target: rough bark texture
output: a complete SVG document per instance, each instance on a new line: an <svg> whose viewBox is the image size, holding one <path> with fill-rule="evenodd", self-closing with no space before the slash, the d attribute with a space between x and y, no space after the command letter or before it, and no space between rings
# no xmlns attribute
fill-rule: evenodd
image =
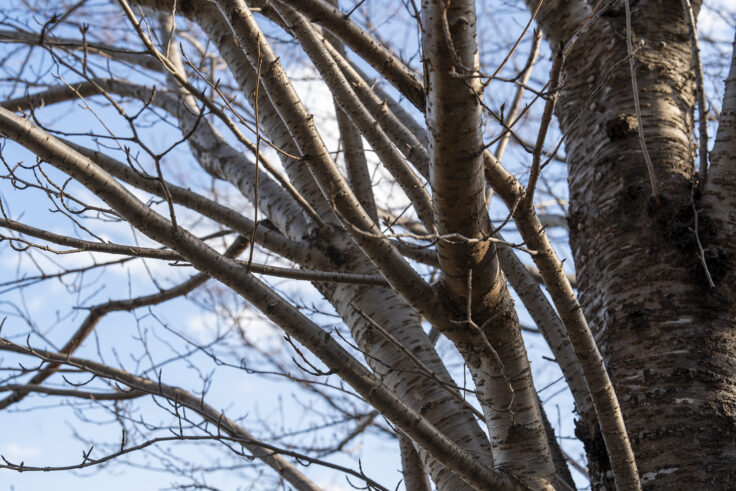
<svg viewBox="0 0 736 491"><path fill-rule="evenodd" d="M695 146L692 139L695 92L687 25L679 2L640 2L632 6L633 40L645 42L635 55L644 130L661 196L659 201L653 199L638 138L628 63L621 63L606 80L614 65L626 56L624 8L612 8L583 33L566 63L567 78L556 109L563 131L572 130L566 146L569 166L571 243L575 259L581 304L603 354L622 407L644 487L660 489L732 489L736 482L736 378L733 368L736 357L736 306L733 289L734 258L717 245L728 231L714 227L706 210L700 210L699 231L716 288L710 289L697 254L691 188ZM608 459L600 434L593 433L591 421L582 421L578 433L586 445L594 488L611 488ZM601 85L590 103L584 102ZM701 208L697 191L693 201Z"/></svg>
<svg viewBox="0 0 736 491"><path fill-rule="evenodd" d="M713 237L715 246L722 248L716 252L731 258L732 265L736 256L736 38L732 53L730 72L725 82L725 91L716 138L710 157L710 173L703 194L703 203L706 215L712 220L712 227L720 232L719 237ZM736 284L736 278L730 277L724 281L731 285Z"/></svg>

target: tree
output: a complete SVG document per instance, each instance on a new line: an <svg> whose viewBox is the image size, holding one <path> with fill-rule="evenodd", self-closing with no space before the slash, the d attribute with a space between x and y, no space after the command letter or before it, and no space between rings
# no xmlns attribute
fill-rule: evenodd
<svg viewBox="0 0 736 491"><path fill-rule="evenodd" d="M318 489L301 465L322 464L378 490L387 483L326 459L370 427L399 442L405 489L479 489L567 489L574 486L568 463L535 388L522 330L538 331L546 341L574 400L592 488L729 489L736 485L736 377L736 63L732 58L723 93L706 85L695 26L701 2L527 0L528 12L509 43L492 31L482 2L426 0L393 6L395 17L375 26L367 2L338 6L327 0L123 0L99 6L83 0L58 9L6 10L2 30L6 95L0 113L6 187L46 196L63 234L10 211L14 204L5 198L2 222L7 243L41 271L5 283L16 302L0 343L6 353L3 410L37 394L92 401L122 427L122 440L105 454L88 452L72 468L83 468L167 443L208 441L266 465L290 488ZM351 429L323 449L316 443L294 445L262 437L208 399L213 366L290 379L319 404L310 409L338 415ZM244 321L202 343L157 317L152 307L190 293L211 278L220 282L197 299L218 317ZM150 277L158 292L95 304L86 277L143 257L160 264ZM116 359L96 330L108 313L146 310L166 332L157 335L140 328L138 351ZM68 280L84 319L60 313L52 323L65 332L48 332L22 302L39 282ZM270 352L247 338L254 309L282 330L290 351ZM576 277L563 269L564 246L553 247L548 230L566 220L542 208L541 196L564 208L568 194L567 222ZM112 253L124 259L79 265L48 263L49 254ZM328 90L315 117L303 102L294 80L316 74L309 86ZM271 276L311 282L312 305L269 281ZM170 418L158 424L134 410L145 395ZM540 49L550 53L549 77L532 77ZM198 272L172 287L160 280L185 266ZM416 51L394 26L400 19L417 29ZM550 176L559 159L567 163L568 191ZM76 100L72 115L54 123L54 106ZM20 471L46 470L6 459L4 468ZM725 52L724 42L708 36L708 49ZM715 144L708 155L708 129L717 125ZM339 138L331 138L329 114L334 114ZM519 312L535 321L536 329L522 326ZM711 10L734 28L727 10ZM198 374L199 389L184 373Z"/></svg>

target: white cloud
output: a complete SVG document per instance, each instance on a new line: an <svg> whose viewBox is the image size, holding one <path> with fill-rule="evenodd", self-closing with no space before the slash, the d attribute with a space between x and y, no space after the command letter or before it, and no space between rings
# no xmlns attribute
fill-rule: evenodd
<svg viewBox="0 0 736 491"><path fill-rule="evenodd" d="M187 319L186 329L200 342L207 342L223 330L238 326L242 329L245 337L252 344L265 351L277 349L281 346L283 333L280 329L264 318L258 313L247 307L238 313L223 310L221 313L205 312Z"/></svg>
<svg viewBox="0 0 736 491"><path fill-rule="evenodd" d="M18 463L27 459L37 457L41 454L41 450L39 448L32 446L25 446L15 442L11 442L3 446L0 452L7 460L13 463Z"/></svg>

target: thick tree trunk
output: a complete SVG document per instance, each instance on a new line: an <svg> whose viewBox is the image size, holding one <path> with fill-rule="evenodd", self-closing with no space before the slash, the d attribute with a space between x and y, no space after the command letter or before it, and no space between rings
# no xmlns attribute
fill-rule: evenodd
<svg viewBox="0 0 736 491"><path fill-rule="evenodd" d="M691 199L691 180L695 151L692 135L695 88L687 26L680 2L643 1L633 5L633 42L644 41L635 56L644 133L654 166L660 199L654 199L638 136L630 71L627 61L625 9L613 7L583 33L565 64L566 80L556 109L563 132L571 132L567 142L570 194L570 232L582 307L597 339L621 404L643 485L655 489L732 489L736 483L736 371L736 304L732 287L734 263L717 244L730 232L713 227L706 210L699 208L699 232L715 287L710 289L698 254L693 203L698 207L698 190ZM607 453L593 421L582 421L577 429L586 446L594 490L612 487Z"/></svg>

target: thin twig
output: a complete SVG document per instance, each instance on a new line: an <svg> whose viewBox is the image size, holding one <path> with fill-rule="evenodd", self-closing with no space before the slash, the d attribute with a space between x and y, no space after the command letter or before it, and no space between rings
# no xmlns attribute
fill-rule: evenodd
<svg viewBox="0 0 736 491"><path fill-rule="evenodd" d="M526 35L527 31L534 21L544 2L544 0L539 0L539 1L529 20L513 46L507 53L505 57L494 72L483 84L484 89L493 81L508 61L522 40ZM535 30L535 40L537 34Z"/></svg>
<svg viewBox="0 0 736 491"><path fill-rule="evenodd" d="M698 256L702 265L710 287L715 289L715 286L707 264L703 247L700 239L698 230L699 226L698 222L699 218L697 208L695 204L695 196L694 198L696 183L696 175L691 176L691 206L693 210L694 218L694 227L693 231L698 249Z"/></svg>
<svg viewBox="0 0 736 491"><path fill-rule="evenodd" d="M631 21L630 0L624 0L625 8L627 38L627 49L629 57L629 62L637 123L639 138L647 167L653 196L655 200L659 200L658 188L656 183L653 164L646 145L641 114L638 87L635 70L635 61L633 55L632 32Z"/></svg>
<svg viewBox="0 0 736 491"><path fill-rule="evenodd" d="M700 165L699 169L700 173L700 179L699 186L704 186L707 180L708 170L708 143L707 120L707 108L705 96L703 70L693 10L690 0L682 0L682 5L684 10L689 32L695 75L699 116L699 125L700 139L699 146Z"/></svg>
<svg viewBox="0 0 736 491"><path fill-rule="evenodd" d="M485 322L483 326L480 326L473 321L472 316L472 267L468 272L466 287L466 320L460 322L466 323L479 333L486 348L490 351L499 367L499 371L502 378L506 381L510 395L510 399L507 406L502 409L494 407L489 401L484 401L478 396L478 400L497 412L510 412L513 421L515 414L513 407L516 396L510 377L506 374L506 369L500 356L485 334L484 329L488 323L493 317Z"/></svg>
<svg viewBox="0 0 736 491"><path fill-rule="evenodd" d="M565 60L563 56L563 48L561 45L556 53L550 74L549 87L550 85L549 95L545 104L534 150L533 151L533 158L528 185L523 199L527 200L530 205L532 202L537 181L541 170L541 160L543 148L549 126L553 116L553 112L557 101L562 79L562 69Z"/></svg>
<svg viewBox="0 0 736 491"><path fill-rule="evenodd" d="M256 85L254 93L254 104L256 132L255 170L254 187L254 198L253 202L254 208L254 225L252 233L251 244L255 244L256 233L258 226L258 200L260 149L261 136L260 133L259 110L259 100L258 102L260 84L262 61L263 57L260 51L260 43L258 46L258 60ZM251 246L249 251L248 264L246 268L246 272L250 271L255 247Z"/></svg>

